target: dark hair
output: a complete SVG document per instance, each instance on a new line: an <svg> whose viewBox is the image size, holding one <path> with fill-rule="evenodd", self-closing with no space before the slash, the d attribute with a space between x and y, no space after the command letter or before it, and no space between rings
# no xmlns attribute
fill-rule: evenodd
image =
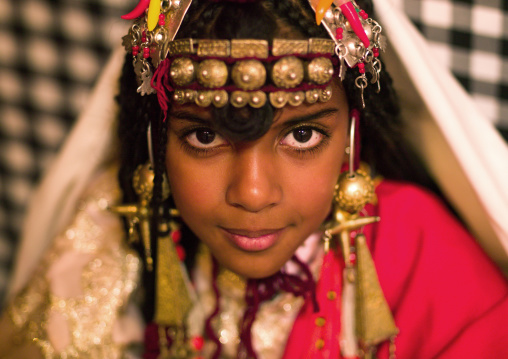
<svg viewBox="0 0 508 359"><path fill-rule="evenodd" d="M253 38L270 40L276 36L311 37L329 38L327 32L315 24L313 13L306 0L270 0L237 3L194 0L178 34L178 38ZM364 92L366 107L362 112L360 123L361 143L361 159L369 164L375 173L389 179L409 181L424 186L437 193L437 188L414 151L403 136L404 128L400 116L398 102L389 74L382 69L380 81L381 90L378 94L371 85ZM119 130L121 153L120 184L124 194L124 201L131 202L137 200L131 185L133 170L148 159L146 133L149 120L152 120L153 138L155 149L155 177L154 208L159 208L162 202L161 193L162 176L165 171L166 128L168 123L163 121L156 96L140 96L136 91L137 86L132 67L131 55L127 55L121 82L121 90L118 100L120 105ZM219 130L235 140L250 140L262 136L272 124L273 109L268 103L260 109L245 108L239 111L230 105L213 111ZM350 108L361 108L359 89L354 85L359 70L349 69L343 82ZM188 254L186 265L191 266L198 241L189 230L185 227L183 244ZM148 303L144 306L150 308L153 276L146 275L144 280ZM360 6L372 15L372 2L357 0ZM149 309L145 314L149 319L152 315ZM157 245L154 237L152 241L153 249Z"/></svg>

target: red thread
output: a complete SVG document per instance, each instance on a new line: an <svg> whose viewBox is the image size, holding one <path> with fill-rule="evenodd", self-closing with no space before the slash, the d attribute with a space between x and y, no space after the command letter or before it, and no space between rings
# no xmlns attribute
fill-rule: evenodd
<svg viewBox="0 0 508 359"><path fill-rule="evenodd" d="M168 76L170 65L169 59L166 59L160 63L155 72L152 78L151 85L157 92L158 101L161 108L164 114L163 122L165 121L167 116L167 112L169 107L169 99L166 92L171 92L174 90L170 85L168 80L169 76Z"/></svg>
<svg viewBox="0 0 508 359"><path fill-rule="evenodd" d="M269 277L260 279L248 279L245 297L247 307L242 322L240 334L240 341L238 355L239 358L243 354L247 354L247 358L258 358L253 347L251 335L251 330L261 303L274 297L277 292L282 291L294 294L296 296L301 296L305 299L311 298L313 306L314 312L319 312L319 306L316 297L316 284L308 266L297 257L294 254L291 260L300 267L303 275L299 276L286 273L282 270L275 274Z"/></svg>

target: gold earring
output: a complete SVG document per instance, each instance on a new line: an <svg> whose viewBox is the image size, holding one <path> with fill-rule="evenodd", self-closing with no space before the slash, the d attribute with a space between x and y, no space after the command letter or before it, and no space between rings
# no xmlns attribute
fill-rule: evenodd
<svg viewBox="0 0 508 359"><path fill-rule="evenodd" d="M147 163L139 165L133 173L132 184L134 190L138 197L138 203L125 205L113 206L109 210L120 215L126 217L129 225L129 243L136 243L141 239L144 250L146 268L148 272L153 272L153 261L151 243L150 225L152 214L151 203L153 196L155 174L153 168L154 158L153 154L152 131L152 125L150 121L147 130L147 142L149 159ZM162 193L163 201L169 198L170 192L167 176L163 173L162 186Z"/></svg>
<svg viewBox="0 0 508 359"><path fill-rule="evenodd" d="M366 237L361 233L357 234L352 241L351 236L351 231L360 229L365 225L377 222L381 219L376 216L360 216L365 204L375 202L374 183L369 174L368 166L362 164L359 169L354 170L354 142L356 117L352 115L349 152L349 170L342 173L339 178L335 187L333 199L334 205L334 215L333 222L327 225L324 234L324 246L326 252L335 236L339 237L345 266L343 275L344 279L343 285L344 292L355 293L354 300L349 301L344 297L343 310L355 312L355 316L347 316L352 319L344 323L350 333L355 333L353 337L354 349L359 343L366 358L380 342L390 339L391 341L397 335L398 331L380 285L372 257L366 243Z"/></svg>
<svg viewBox="0 0 508 359"><path fill-rule="evenodd" d="M155 304L155 313L154 320L158 326L160 354L159 358L186 358L190 352L185 340L185 321L192 304L191 296L188 289L190 282L184 266L181 262L183 249L178 254L177 247L181 236L180 225L172 219L179 216L178 209L170 209L168 219L161 206L158 214L156 252L157 256L156 269ZM153 271L153 261L151 243L150 223L153 213L150 205L153 195L155 175L153 169L154 158L153 154L151 122L147 130L147 138L149 161L145 164L137 167L133 175L133 187L139 199L138 203L110 207L111 211L126 217L129 224L129 242L136 242L142 240L145 255L146 269L151 272ZM166 201L171 193L168 178L164 172L162 179L162 202ZM170 335L172 343L169 349L166 333Z"/></svg>
<svg viewBox="0 0 508 359"><path fill-rule="evenodd" d="M350 242L349 235L352 230L360 228L367 224L379 221L379 217L360 217L359 214L366 204L372 201L375 197L374 188L374 183L368 173L363 167L355 171L354 167L355 145L355 133L356 123L358 115L357 111L351 111L350 136L350 144L345 150L349 155L349 170L342 173L339 177L334 189L333 201L334 205L334 221L328 225L324 233L325 251L329 249L332 237L339 234L345 263L348 265L350 261Z"/></svg>

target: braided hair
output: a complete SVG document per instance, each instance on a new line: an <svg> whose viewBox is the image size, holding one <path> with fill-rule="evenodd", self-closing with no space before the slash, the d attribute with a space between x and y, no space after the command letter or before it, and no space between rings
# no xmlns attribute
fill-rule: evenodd
<svg viewBox="0 0 508 359"><path fill-rule="evenodd" d="M329 37L324 28L316 25L312 11L307 0L271 0L232 2L201 0L194 0L176 38L220 38L224 39L247 38L270 40L276 37L292 38ZM437 187L431 179L418 156L403 136L404 128L400 115L397 97L393 89L391 78L383 68L380 75L381 92L377 93L371 85L364 90L365 105L360 122L361 144L361 159L369 164L375 173L389 179L409 181L425 187L437 193ZM119 131L121 159L119 180L126 203L136 201L136 196L132 188L132 175L137 166L148 161L146 133L149 121L152 121L155 181L154 185L153 208L168 207L172 203L162 203L162 178L165 171L165 157L167 138L167 121L163 121L156 96L140 96L136 92L137 85L129 54L125 62L118 101L120 106ZM249 107L238 109L228 105L213 112L215 124L221 133L234 141L254 140L262 136L271 126L274 110L268 102L257 110ZM356 70L350 68L342 82L350 108L362 108L359 89L355 86ZM191 268L199 240L184 224L182 243L187 253L186 265ZM146 292L145 316L149 319L153 316L153 274L145 272L144 284ZM374 13L371 0L357 0L358 4L369 13ZM156 248L156 235L152 240L152 248ZM157 215L151 228L156 229Z"/></svg>

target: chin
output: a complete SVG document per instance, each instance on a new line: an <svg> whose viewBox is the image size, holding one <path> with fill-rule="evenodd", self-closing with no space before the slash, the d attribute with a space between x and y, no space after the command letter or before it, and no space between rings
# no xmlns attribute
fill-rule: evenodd
<svg viewBox="0 0 508 359"><path fill-rule="evenodd" d="M253 279L257 279L269 277L277 273L289 259L278 259L262 258L260 256L256 258L250 258L240 259L236 261L227 260L223 262L220 258L216 257L221 264L222 265L229 270L245 278Z"/></svg>
<svg viewBox="0 0 508 359"><path fill-rule="evenodd" d="M245 278L252 279L257 279L266 278L271 276L277 273L281 268L281 267L271 270L265 270L267 269L260 270L256 268L257 269L242 268L242 271L236 271L232 269L229 270L231 270L237 274Z"/></svg>

